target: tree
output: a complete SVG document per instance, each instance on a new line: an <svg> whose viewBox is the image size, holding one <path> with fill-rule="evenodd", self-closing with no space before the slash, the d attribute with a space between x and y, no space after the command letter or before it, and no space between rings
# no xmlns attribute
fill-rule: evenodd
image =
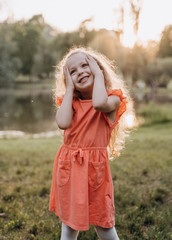
<svg viewBox="0 0 172 240"><path fill-rule="evenodd" d="M17 72L21 64L21 63L18 57L16 56L15 55L16 47L15 43L12 39L12 26L6 21L0 24L0 87L12 87L14 83Z"/></svg>
<svg viewBox="0 0 172 240"><path fill-rule="evenodd" d="M124 6L120 5L122 6L119 6L119 8L114 10L114 15L116 20L115 23L116 23L114 28L115 30L115 32L118 38L118 40L120 43L122 39L120 38L123 37L124 31L124 15L125 11L124 10Z"/></svg>
<svg viewBox="0 0 172 240"><path fill-rule="evenodd" d="M76 46L89 46L90 43L96 34L96 31L94 30L88 31L87 27L86 29L85 27L85 23L81 23L81 24L77 30L76 31L68 32L63 33L63 32L57 34L57 35L52 42L52 48L56 53L57 58L57 62L59 62L65 54L71 47Z"/></svg>
<svg viewBox="0 0 172 240"><path fill-rule="evenodd" d="M53 66L57 65L56 64L56 54L55 50L51 49L51 43L46 42L44 39L42 39L39 46L38 47L37 53L34 56L34 62L32 68L32 74L40 78L46 78L50 76L50 73L54 71Z"/></svg>
<svg viewBox="0 0 172 240"><path fill-rule="evenodd" d="M16 54L20 59L22 63L21 72L25 75L31 75L32 69L34 62L34 56L36 53L38 49L40 39L44 25L44 21L42 15L37 15L32 17L29 21L25 22L23 21L19 21L14 24L14 35L13 39L17 44L18 49L16 53Z"/></svg>
<svg viewBox="0 0 172 240"><path fill-rule="evenodd" d="M161 57L169 57L171 56L172 58L172 25L167 25L164 29L162 33L162 34L159 47L158 56Z"/></svg>
<svg viewBox="0 0 172 240"><path fill-rule="evenodd" d="M55 37L58 33L56 29L47 24L45 24L44 29L43 27L42 33L40 38L38 47L37 51L34 56L34 61L32 69L32 74L37 76L42 79L42 78L46 78L49 77L51 72L54 72L54 68L53 68L56 64L57 58L57 54L56 50L53 46L53 42Z"/></svg>
<svg viewBox="0 0 172 240"><path fill-rule="evenodd" d="M139 21L141 9L142 0L132 0L128 1L130 2L131 11L134 23L133 28L136 38L136 42L138 39L138 35Z"/></svg>

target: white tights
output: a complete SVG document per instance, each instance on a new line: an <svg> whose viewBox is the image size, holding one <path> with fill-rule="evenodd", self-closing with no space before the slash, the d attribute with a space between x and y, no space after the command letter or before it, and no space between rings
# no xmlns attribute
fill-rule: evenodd
<svg viewBox="0 0 172 240"><path fill-rule="evenodd" d="M99 226L95 226L98 237L102 240L119 240L115 227L109 228L103 228ZM79 231L77 230L75 230L70 227L66 225L62 222L62 228L61 239L59 240L77 240L77 238Z"/></svg>

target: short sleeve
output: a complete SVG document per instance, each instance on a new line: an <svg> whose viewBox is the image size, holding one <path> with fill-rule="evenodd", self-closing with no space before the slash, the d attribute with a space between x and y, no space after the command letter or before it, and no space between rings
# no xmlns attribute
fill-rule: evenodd
<svg viewBox="0 0 172 240"><path fill-rule="evenodd" d="M59 106L61 106L63 99L63 97L61 97L57 96L56 100L56 104Z"/></svg>
<svg viewBox="0 0 172 240"><path fill-rule="evenodd" d="M56 100L56 104L59 106L61 106L63 99L63 97L61 97L57 96ZM77 103L76 99L73 99L72 102L72 107L75 112L77 108Z"/></svg>
<svg viewBox="0 0 172 240"><path fill-rule="evenodd" d="M108 96L115 95L119 97L120 99L120 104L117 110L114 122L111 122L107 116L106 112L105 115L105 117L107 121L110 126L110 127L114 128L118 123L120 119L120 118L124 112L125 112L127 108L126 104L129 102L126 101L126 97L122 95L124 94L123 93L121 89L114 89L116 90L111 90L107 91Z"/></svg>

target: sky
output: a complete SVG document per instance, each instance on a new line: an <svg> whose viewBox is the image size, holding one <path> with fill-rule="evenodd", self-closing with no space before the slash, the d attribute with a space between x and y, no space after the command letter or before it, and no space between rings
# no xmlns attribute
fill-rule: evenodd
<svg viewBox="0 0 172 240"><path fill-rule="evenodd" d="M71 31L77 29L79 25L83 20L93 17L92 27L96 29L103 28L110 30L115 30L117 25L116 26L117 17L117 9L119 9L120 5L124 6L124 13L125 18L124 25L124 31L123 44L126 46L132 46L134 42L135 38L133 33L131 13L129 6L129 0L88 0L84 1L80 0L0 0L0 21L3 21L8 18L15 20L26 19L26 20L37 14L42 14L46 22L60 30L65 31ZM140 14L140 21L138 35L140 39L143 43L150 39L159 41L161 33L165 26L172 23L172 0L142 0L142 8Z"/></svg>

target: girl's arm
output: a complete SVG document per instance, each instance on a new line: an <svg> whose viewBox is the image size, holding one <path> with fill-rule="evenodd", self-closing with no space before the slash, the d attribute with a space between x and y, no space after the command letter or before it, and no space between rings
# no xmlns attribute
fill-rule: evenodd
<svg viewBox="0 0 172 240"><path fill-rule="evenodd" d="M112 96L108 96L106 90L104 81L104 77L103 73L97 63L92 57L88 56L87 55L87 60L89 64L91 70L94 76L94 82L92 98L93 107L98 111L110 113L111 112L113 112L117 110L120 104L120 99L119 97L114 95Z"/></svg>
<svg viewBox="0 0 172 240"><path fill-rule="evenodd" d="M64 130L70 127L72 120L73 115L72 102L73 98L74 86L71 78L68 71L67 67L64 68L64 73L66 80L66 91L61 106L57 112L56 117L56 122L59 128Z"/></svg>

